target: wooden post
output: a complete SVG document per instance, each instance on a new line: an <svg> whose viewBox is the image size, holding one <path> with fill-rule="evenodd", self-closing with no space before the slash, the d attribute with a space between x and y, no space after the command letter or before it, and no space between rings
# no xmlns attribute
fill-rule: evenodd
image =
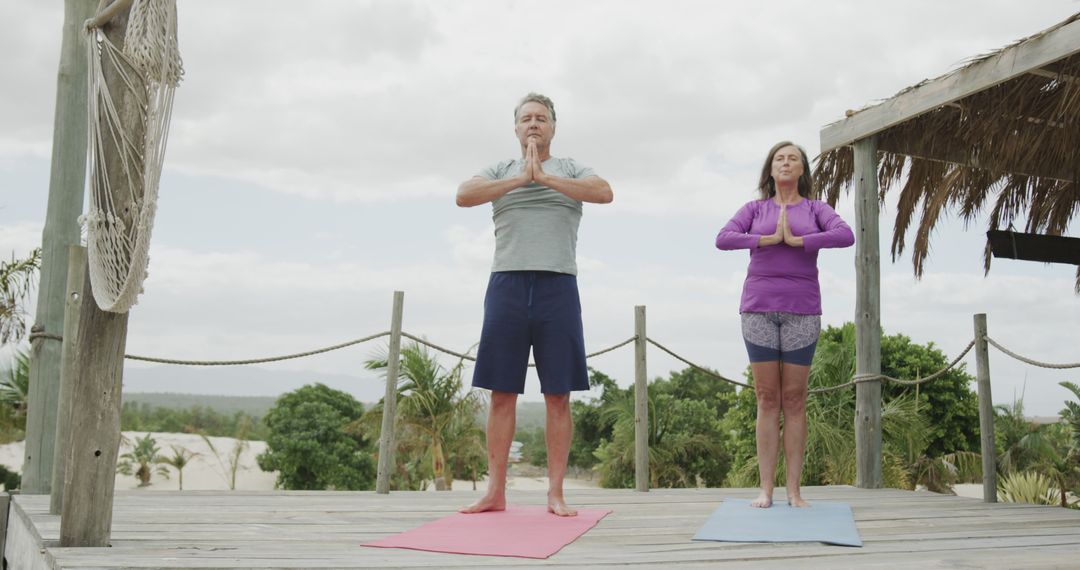
<svg viewBox="0 0 1080 570"><path fill-rule="evenodd" d="M83 298L82 291L87 265L87 250L80 246L69 246L69 264L67 274L67 289L61 362L60 387L57 420L55 431L56 436L51 483L50 514L59 516L63 499L64 480L71 449L70 419L76 370L75 361L78 344L79 319Z"/></svg>
<svg viewBox="0 0 1080 570"><path fill-rule="evenodd" d="M94 300L90 275L88 270L80 296L87 301L81 308L75 366L75 385L71 423L72 436L71 459L65 478L60 537L62 547L107 547L110 537L116 466L120 437L120 414L123 365L126 343L128 313L103 312ZM137 224L137 203L143 195L142 179L125 176L123 152L115 138L106 137L100 156L90 174L93 179L110 179L111 195L101 197L100 202L111 201L117 217L130 229ZM123 129L131 141L142 141L146 128L141 119L142 109L141 94L131 93L121 75L109 59L102 64L104 79L112 95ZM113 16L100 30L121 51L124 46L130 13L130 4ZM95 189L91 185L91 191L106 192L104 184ZM94 121L105 121L104 117L89 117Z"/></svg>
<svg viewBox="0 0 1080 570"><path fill-rule="evenodd" d="M60 335L63 325L68 245L79 244L80 230L77 218L82 213L84 185L86 175L87 107L87 70L82 28L84 21L93 15L98 0L66 0L57 85L49 194L42 244L42 262L34 328L50 335ZM41 338L32 343L26 436L21 492L28 494L44 494L50 491L57 403L59 388L61 342L53 339Z"/></svg>
<svg viewBox="0 0 1080 570"><path fill-rule="evenodd" d="M0 494L0 560L6 561L6 546L8 530L9 514L11 499L10 493L5 491Z"/></svg>
<svg viewBox="0 0 1080 570"><path fill-rule="evenodd" d="M107 547L110 535L117 460L120 441L120 419L122 376L128 317L128 313L113 313L102 311L94 300L88 271L82 289L81 297L87 301L81 307L75 368L75 384L71 419L71 449L70 462L66 471L61 513L60 546L65 547Z"/></svg>
<svg viewBox="0 0 1080 570"><path fill-rule="evenodd" d="M380 494L388 494L390 490L390 481L395 468L395 433L396 399L403 311L403 291L394 291L391 330L385 391L380 439L376 492Z"/></svg>
<svg viewBox="0 0 1080 570"><path fill-rule="evenodd" d="M980 424L981 447L983 478L983 490L984 502L992 503L997 502L996 450L994 426L994 412L991 394L991 388L989 368L987 334L987 323L986 314L975 314L974 319L974 327Z"/></svg>
<svg viewBox="0 0 1080 570"><path fill-rule="evenodd" d="M649 488L649 430L648 389L646 351L647 346L646 325L646 306L635 306L635 475L636 491L647 492Z"/></svg>
<svg viewBox="0 0 1080 570"><path fill-rule="evenodd" d="M856 336L856 375L879 374L881 370L879 207L877 168L877 142L874 136L857 141L854 145L854 172L856 183L856 310L855 318ZM881 488L882 483L881 381L857 383L855 425L857 468L856 485L861 488Z"/></svg>

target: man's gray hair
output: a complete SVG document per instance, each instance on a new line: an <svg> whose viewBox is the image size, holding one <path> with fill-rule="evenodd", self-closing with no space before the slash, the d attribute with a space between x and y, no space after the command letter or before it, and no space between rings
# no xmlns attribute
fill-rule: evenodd
<svg viewBox="0 0 1080 570"><path fill-rule="evenodd" d="M552 122L556 122L556 114L552 100L546 96L535 92L529 92L518 104L514 110L514 119L516 124L521 107L525 104L530 102L534 102L542 104L549 110Z"/></svg>

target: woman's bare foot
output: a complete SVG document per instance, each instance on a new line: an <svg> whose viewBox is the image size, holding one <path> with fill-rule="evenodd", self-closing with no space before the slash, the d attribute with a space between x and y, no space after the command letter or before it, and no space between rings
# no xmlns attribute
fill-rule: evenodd
<svg viewBox="0 0 1080 570"><path fill-rule="evenodd" d="M760 508L767 508L771 507L772 503L772 499L771 494L767 493L766 491L762 490L758 497L750 503L751 507Z"/></svg>
<svg viewBox="0 0 1080 570"><path fill-rule="evenodd" d="M810 504L806 501L799 495L790 495L788 498L788 504L792 507L801 508L810 507Z"/></svg>
<svg viewBox="0 0 1080 570"><path fill-rule="evenodd" d="M505 495L501 493L489 493L476 502L468 506L460 508L459 512L468 514L492 511L504 511L506 506L505 499Z"/></svg>
<svg viewBox="0 0 1080 570"><path fill-rule="evenodd" d="M549 494L548 499L548 511L559 516L570 517L577 515L577 511L567 505L562 497Z"/></svg>

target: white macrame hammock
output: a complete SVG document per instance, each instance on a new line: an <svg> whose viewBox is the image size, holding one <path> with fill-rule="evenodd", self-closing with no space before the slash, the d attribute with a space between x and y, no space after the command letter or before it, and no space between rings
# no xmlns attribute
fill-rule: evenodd
<svg viewBox="0 0 1080 570"><path fill-rule="evenodd" d="M133 0L123 50L119 50L99 29L88 30L88 162L91 175L89 210L80 220L86 231L90 276L94 298L102 310L122 314L136 303L147 274L150 241L175 89L183 74L177 43L176 0ZM105 164L111 153L117 153L124 181L111 180ZM105 62L121 79L124 87L120 93L112 93L105 81ZM134 134L123 125L134 120L140 123ZM118 201L131 205L127 211L119 211ZM138 129L145 133L141 140L136 140ZM125 100L127 104L118 108L118 102ZM134 119L122 116L138 113Z"/></svg>

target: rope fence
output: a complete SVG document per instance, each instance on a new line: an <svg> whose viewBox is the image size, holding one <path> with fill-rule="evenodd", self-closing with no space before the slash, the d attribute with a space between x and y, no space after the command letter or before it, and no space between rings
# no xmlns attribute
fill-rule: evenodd
<svg viewBox="0 0 1080 570"><path fill-rule="evenodd" d="M391 336L390 330L322 348L293 354L238 360L186 360L126 354L125 358L130 360L163 364L190 366L233 366L277 362L322 354L385 337ZM810 389L807 394L818 394L836 391L866 382L884 381L907 386L919 385L935 380L956 366L975 346L974 338L948 365L926 377L911 380L894 378L880 373L854 375L850 381L839 385ZM726 383L746 388L753 388L750 384L731 379L688 359L650 337L646 337L646 341L668 355L694 369ZM1006 348L989 336L983 336L985 341L1010 357L1030 365L1050 369L1071 369L1080 368L1080 363L1054 364L1039 361L1022 356ZM401 336L432 349L465 360L476 362L476 356L449 349L402 330ZM616 350L636 341L637 337L633 336L621 342L601 350L587 354L585 358L593 358ZM63 337L34 330L27 337L32 342L39 339L62 341ZM536 367L531 362L529 367Z"/></svg>
<svg viewBox="0 0 1080 570"><path fill-rule="evenodd" d="M1007 355L1022 362L1038 367L1052 369L1071 369L1080 368L1080 363L1058 364L1045 363L1024 357L1009 350L988 336L985 339L988 343Z"/></svg>
<svg viewBox="0 0 1080 570"><path fill-rule="evenodd" d="M984 501L993 502L996 496L996 470L994 466L993 415L987 347L992 346L1006 355L1029 365L1058 370L1080 368L1080 363L1055 364L1043 362L1020 355L1004 347L987 334L985 314L976 314L974 337L953 360L929 376L912 379L894 378L879 372L854 374L849 381L837 385L810 388L807 394L824 394L875 382L887 382L904 386L918 386L938 379L957 366L974 348L979 402L980 431L984 478ZM291 354L239 360L190 360L126 354L125 359L152 363L187 366L234 366L278 362L318 355L388 337L386 398L388 412L384 416L379 445L380 449L394 449L393 409L396 404L397 365L399 361L402 338L447 355L472 362L476 361L471 348L464 352L453 350L402 330L403 291L395 291L390 330L324 347ZM635 481L639 491L648 490L647 461L639 463L638 458L648 456L648 435L643 427L648 425L647 395L648 391L647 354L649 344L692 369L726 383L744 388L754 388L751 384L729 378L689 359L646 335L645 306L636 306L634 336L600 350L585 355L589 359L618 350L630 344L634 344L635 448ZM857 392L857 439L880 429L880 417L875 417L873 410L880 408L880 391L860 388ZM392 471L391 454L380 455L376 493L388 493ZM37 349L43 341L63 341L62 337L35 326L27 336ZM860 457L860 469L872 469L873 458L880 455L880 450L866 449L867 443L862 451L856 450ZM61 368L74 367L74 360L64 357L61 361ZM65 320L78 317L77 313L65 316Z"/></svg>
<svg viewBox="0 0 1080 570"><path fill-rule="evenodd" d="M242 360L222 361L209 361L181 360L132 355L125 355L125 359L166 364L194 366L228 366L275 362L305 357L324 353L359 344L385 336L390 336L391 332L387 331L377 334L327 347L289 355Z"/></svg>

